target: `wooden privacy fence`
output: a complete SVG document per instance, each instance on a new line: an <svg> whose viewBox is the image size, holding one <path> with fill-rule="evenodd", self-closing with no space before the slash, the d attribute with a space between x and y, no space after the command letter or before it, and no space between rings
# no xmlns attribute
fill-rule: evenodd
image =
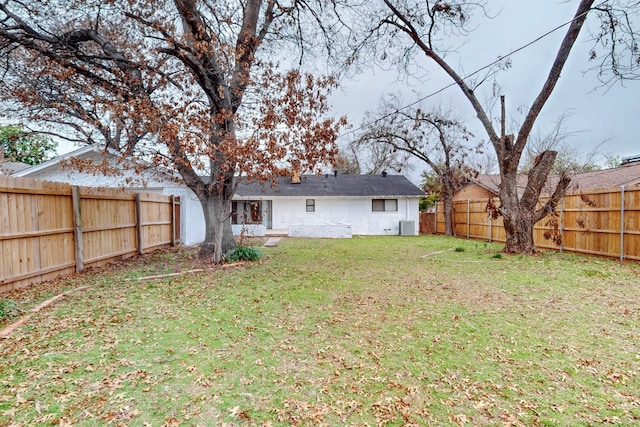
<svg viewBox="0 0 640 427"><path fill-rule="evenodd" d="M613 257L631 260L640 260L640 187L635 186L628 189L622 187L569 194L565 196L555 215L547 217L534 226L534 242L539 248ZM456 236L489 241L506 242L506 235L501 218L492 221L486 210L488 199L459 201L454 202L454 231ZM436 233L444 234L445 227L442 203L437 204L436 224ZM560 236L559 243L555 243L551 238L554 234Z"/></svg>
<svg viewBox="0 0 640 427"><path fill-rule="evenodd" d="M419 234L436 234L435 219L435 212L420 212L419 221Z"/></svg>
<svg viewBox="0 0 640 427"><path fill-rule="evenodd" d="M0 248L2 255L0 262L0 293L37 283L76 271L82 271L86 265L99 265L116 259L143 253L153 248L176 243L179 238L179 198L146 193L134 193L123 190L87 188L30 179L0 176Z"/></svg>

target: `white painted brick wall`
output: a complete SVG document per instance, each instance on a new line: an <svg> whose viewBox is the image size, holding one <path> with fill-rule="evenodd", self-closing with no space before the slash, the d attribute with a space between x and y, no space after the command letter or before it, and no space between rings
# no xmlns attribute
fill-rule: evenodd
<svg viewBox="0 0 640 427"><path fill-rule="evenodd" d="M234 236L257 237L266 236L266 228L264 225L256 224L246 224L244 225L232 225L232 228Z"/></svg>
<svg viewBox="0 0 640 427"><path fill-rule="evenodd" d="M288 233L289 237L323 238L352 238L351 224L344 224L328 223L326 224L296 224L288 226Z"/></svg>
<svg viewBox="0 0 640 427"><path fill-rule="evenodd" d="M273 214L273 229L288 229L291 224L299 225L304 224L351 224L351 233L355 235L399 235L399 221L414 221L416 225L415 234L418 235L419 214L417 198L398 198L398 210L394 212L372 212L371 198L315 198L315 212L306 212L306 198L274 198L272 206Z"/></svg>

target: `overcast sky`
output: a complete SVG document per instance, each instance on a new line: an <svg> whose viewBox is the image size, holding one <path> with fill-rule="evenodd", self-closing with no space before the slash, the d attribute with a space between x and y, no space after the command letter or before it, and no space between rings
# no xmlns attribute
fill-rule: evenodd
<svg viewBox="0 0 640 427"><path fill-rule="evenodd" d="M587 60L590 46L588 33L584 27L555 90L542 112L538 122L542 131L551 128L564 111L572 115L565 121L568 132L577 132L566 141L568 145L578 148L585 155L595 150L624 157L640 154L640 95L640 81L630 81L607 88L601 88L595 72L583 73L594 65ZM457 53L448 55L445 59L464 76L525 45L573 17L578 1L562 2L558 0L490 0L490 12L499 15L493 19L476 20L477 27ZM399 81L396 71L369 70L357 77L357 81L345 82L344 87L332 97L335 115L346 114L353 125L359 125L364 111L375 108L379 96L389 92L401 92L407 104L451 84L450 78L425 59L422 63L428 76L421 82L410 78L408 82ZM563 27L535 44L513 55L511 68L498 74L497 80L506 98L508 116L522 120L523 115L518 113L518 108L532 103L543 84L567 27ZM467 101L457 87L452 87L423 102L423 106L436 105L451 106L465 119L465 123L481 139L487 139ZM593 29L598 23L597 17L593 16L586 23ZM491 83L481 86L487 94L491 92ZM344 144L346 137L339 140Z"/></svg>
<svg viewBox="0 0 640 427"><path fill-rule="evenodd" d="M565 142L586 156L593 151L625 157L640 154L640 81L630 81L607 88L601 88L595 72L583 73L593 65L587 60L590 46L588 32L584 28L573 50L560 80L537 122L542 131L552 128L560 114L568 112L572 115L565 123L569 132L576 132ZM447 55L446 59L462 75L466 75L527 44L556 27L569 21L574 14L579 0L489 0L490 14L498 16L492 19L476 19L472 22L477 25L458 52ZM352 80L343 82L343 86L332 95L333 114L337 116L346 115L354 127L359 126L366 110L375 110L380 95L391 92L401 93L407 104L435 92L452 83L451 79L429 61L421 60L425 77L420 80L399 76L397 70L366 69ZM508 116L521 121L523 117L519 110L530 105L540 90L567 26L542 39L542 40L511 56L512 68L499 73L497 79L506 98ZM455 85L423 102L424 107L439 105L453 108L480 140L488 140L468 102ZM413 171L404 172L415 182L419 183L420 172L426 167L418 162ZM74 149L70 144L61 144L58 154ZM598 24L597 17L593 16L587 22L587 26L593 28ZM486 83L480 88L488 94L491 90L491 83ZM347 143L349 135L339 139L340 144Z"/></svg>

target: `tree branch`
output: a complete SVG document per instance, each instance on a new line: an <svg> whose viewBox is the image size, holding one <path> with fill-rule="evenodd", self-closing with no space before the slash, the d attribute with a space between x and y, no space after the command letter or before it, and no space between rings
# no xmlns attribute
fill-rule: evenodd
<svg viewBox="0 0 640 427"><path fill-rule="evenodd" d="M514 147L514 154L521 155L527 142L533 126L543 107L546 103L554 89L559 79L568 57L586 19L594 0L582 0L569 27L562 42L547 78L540 92L531 107L520 128Z"/></svg>

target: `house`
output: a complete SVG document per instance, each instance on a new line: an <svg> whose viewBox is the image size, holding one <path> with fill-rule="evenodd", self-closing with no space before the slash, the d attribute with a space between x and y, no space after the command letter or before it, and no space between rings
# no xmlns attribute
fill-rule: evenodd
<svg viewBox="0 0 640 427"><path fill-rule="evenodd" d="M620 167L576 174L572 176L572 181L568 190L570 192L604 189L615 187L640 185L640 156L634 161L624 161ZM499 191L500 175L495 174L481 174L474 178L469 178L469 183L454 195L454 201L486 199L497 197ZM554 189L558 179L558 175L551 175L542 193L544 196ZM518 175L516 185L521 195L527 183L527 175Z"/></svg>
<svg viewBox="0 0 640 427"><path fill-rule="evenodd" d="M267 229L284 230L292 237L349 237L353 234L360 235L369 235L418 234L419 215L418 202L426 194L402 175L351 175L334 173L321 175L302 175L298 181L287 177L281 177L273 182L259 183L239 183L232 207L232 224L261 225Z"/></svg>
<svg viewBox="0 0 640 427"><path fill-rule="evenodd" d="M232 223L235 234L265 235L269 229L291 236L307 237L349 237L353 234L385 235L400 234L418 235L418 201L425 194L402 175L345 175L331 174L322 176L310 175L299 177L299 183L292 183L290 178L281 177L263 184L239 181L232 205ZM13 176L69 183L73 185L97 187L126 188L132 190L179 196L181 201L181 229L182 243L190 245L204 241L204 218L199 200L191 190L184 185L177 174L167 169L155 167L141 161L118 161L118 154L94 145L89 145L35 166L16 172ZM77 168L69 167L69 163L90 163L96 166L95 172L80 172Z"/></svg>

